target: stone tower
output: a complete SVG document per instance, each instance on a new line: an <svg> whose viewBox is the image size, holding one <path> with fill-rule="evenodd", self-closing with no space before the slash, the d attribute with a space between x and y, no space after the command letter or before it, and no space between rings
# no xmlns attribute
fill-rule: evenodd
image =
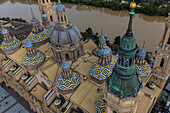
<svg viewBox="0 0 170 113"><path fill-rule="evenodd" d="M41 13L42 16L43 14L42 10L43 12L44 10L44 12L47 16L48 17L48 21L54 25L56 24L55 11L54 13L53 2L52 4L51 0L38 0L39 8L39 9Z"/></svg>
<svg viewBox="0 0 170 113"><path fill-rule="evenodd" d="M135 113L137 108L138 102L138 97L141 86L141 84L136 74L135 63L135 56L138 49L136 43L136 39L132 31L132 19L135 13L134 14L133 10L136 6L136 4L135 3L131 3L130 8L131 8L131 12L129 13L130 17L128 28L126 32L123 36L120 41L120 46L119 44L118 51L119 53L117 63L112 74L108 79L108 85L107 83L108 89L107 87L108 91L105 96L106 96L107 105L106 108L107 113L116 113L114 112L121 113Z"/></svg>
<svg viewBox="0 0 170 113"><path fill-rule="evenodd" d="M160 42L158 46L156 51L156 55L154 64L153 69L153 74L151 80L157 85L161 88L163 88L165 83L168 78L170 74L170 12L169 15L167 19L166 20L165 27L165 31L163 35L163 37Z"/></svg>

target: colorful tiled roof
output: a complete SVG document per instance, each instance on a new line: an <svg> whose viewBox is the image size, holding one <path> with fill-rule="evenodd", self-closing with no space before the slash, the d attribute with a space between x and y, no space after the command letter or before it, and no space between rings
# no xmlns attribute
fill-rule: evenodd
<svg viewBox="0 0 170 113"><path fill-rule="evenodd" d="M28 39L33 43L35 43L43 41L46 39L50 38L50 31L48 29L44 29L43 31L39 33L35 33L31 32L28 36Z"/></svg>
<svg viewBox="0 0 170 113"><path fill-rule="evenodd" d="M54 25L50 24L46 26L42 25L43 27L44 28L50 31L50 33L53 27L53 26Z"/></svg>
<svg viewBox="0 0 170 113"><path fill-rule="evenodd" d="M29 77L25 82L28 87L36 78L37 77L33 75Z"/></svg>
<svg viewBox="0 0 170 113"><path fill-rule="evenodd" d="M61 74L59 74L56 78L56 83L55 84L59 89L64 90L68 90L73 89L79 85L81 83L79 74L74 72L73 71L73 75L69 78L65 78L67 79L62 78Z"/></svg>
<svg viewBox="0 0 170 113"><path fill-rule="evenodd" d="M111 75L113 70L116 63L116 60L112 59L112 62L106 66L102 66L97 63L94 63L92 67L91 68L90 75L94 77L99 80L104 80Z"/></svg>
<svg viewBox="0 0 170 113"><path fill-rule="evenodd" d="M100 49L97 47L92 50L92 53L97 56L98 56L102 55L100 54L105 55L109 53L112 54L112 53L111 49L107 46L105 46L104 49Z"/></svg>
<svg viewBox="0 0 170 113"><path fill-rule="evenodd" d="M92 52L94 55L99 56L100 54L100 49L97 47L93 49Z"/></svg>
<svg viewBox="0 0 170 113"><path fill-rule="evenodd" d="M104 45L102 49L100 50L100 54L103 55L112 54L112 52L110 48L108 46Z"/></svg>
<svg viewBox="0 0 170 113"><path fill-rule="evenodd" d="M106 113L106 103L103 98L98 99L95 103L96 113Z"/></svg>
<svg viewBox="0 0 170 113"><path fill-rule="evenodd" d="M37 65L42 62L44 61L44 54L40 52L36 52L38 53L33 57L30 56L29 58L26 54L24 57L22 61L22 63L26 66L30 66Z"/></svg>
<svg viewBox="0 0 170 113"><path fill-rule="evenodd" d="M138 66L136 63L136 68L137 74L139 77L142 76L146 76L150 75L150 74L152 70L148 63L145 61L144 65Z"/></svg>
<svg viewBox="0 0 170 113"><path fill-rule="evenodd" d="M5 51L8 50L12 50L20 46L21 44L21 42L19 40L15 39L14 39L10 42L4 42L4 40L1 44L1 49Z"/></svg>
<svg viewBox="0 0 170 113"><path fill-rule="evenodd" d="M45 97L43 98L47 100L45 101L49 101L51 97L55 94L56 91L53 89L49 89L43 97Z"/></svg>

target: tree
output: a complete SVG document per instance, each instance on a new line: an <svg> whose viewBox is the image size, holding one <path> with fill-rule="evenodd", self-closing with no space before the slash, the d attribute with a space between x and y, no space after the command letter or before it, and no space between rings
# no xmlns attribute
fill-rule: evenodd
<svg viewBox="0 0 170 113"><path fill-rule="evenodd" d="M120 36L116 36L114 40L114 44L119 45L120 45L120 39L121 37Z"/></svg>

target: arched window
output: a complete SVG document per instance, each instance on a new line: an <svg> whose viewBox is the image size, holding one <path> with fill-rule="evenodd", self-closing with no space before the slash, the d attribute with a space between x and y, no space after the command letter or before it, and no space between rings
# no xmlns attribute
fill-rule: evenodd
<svg viewBox="0 0 170 113"><path fill-rule="evenodd" d="M129 66L133 65L132 64L132 56L129 61Z"/></svg>
<svg viewBox="0 0 170 113"><path fill-rule="evenodd" d="M46 1L42 0L43 3L46 3L44 2Z"/></svg>
<svg viewBox="0 0 170 113"><path fill-rule="evenodd" d="M67 21L66 16L64 16L65 20L66 21Z"/></svg>
<svg viewBox="0 0 170 113"><path fill-rule="evenodd" d="M160 65L160 67L163 67L164 63L164 58L162 58Z"/></svg>
<svg viewBox="0 0 170 113"><path fill-rule="evenodd" d="M51 14L50 18L52 22L53 20L53 18Z"/></svg>
<svg viewBox="0 0 170 113"><path fill-rule="evenodd" d="M63 17L61 15L61 20L63 23Z"/></svg>
<svg viewBox="0 0 170 113"><path fill-rule="evenodd" d="M58 21L61 21L59 19L59 15L58 17Z"/></svg>
<svg viewBox="0 0 170 113"><path fill-rule="evenodd" d="M78 49L77 52L78 57L80 54Z"/></svg>
<svg viewBox="0 0 170 113"><path fill-rule="evenodd" d="M65 54L66 59L69 59L69 54Z"/></svg>
<svg viewBox="0 0 170 113"><path fill-rule="evenodd" d="M47 0L46 0L47 2L49 1Z"/></svg>

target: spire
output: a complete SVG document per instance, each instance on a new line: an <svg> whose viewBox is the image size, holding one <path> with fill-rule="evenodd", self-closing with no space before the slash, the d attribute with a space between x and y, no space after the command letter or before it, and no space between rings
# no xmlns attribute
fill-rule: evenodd
<svg viewBox="0 0 170 113"><path fill-rule="evenodd" d="M143 43L143 46L141 50L138 54L139 57L146 57L146 52L144 50L145 40Z"/></svg>
<svg viewBox="0 0 170 113"><path fill-rule="evenodd" d="M130 17L128 28L125 35L129 37L131 37L133 35L132 28L132 22L133 16L136 14L133 12L136 6L136 3L135 5L134 0L133 1L130 5L131 12L129 13Z"/></svg>
<svg viewBox="0 0 170 113"><path fill-rule="evenodd" d="M35 17L33 13L32 8L30 6L31 15L32 13L32 18L36 18Z"/></svg>
<svg viewBox="0 0 170 113"><path fill-rule="evenodd" d="M58 4L61 4L61 2L62 1L58 0Z"/></svg>
<svg viewBox="0 0 170 113"><path fill-rule="evenodd" d="M99 41L103 41L101 42L105 41L105 37L103 35L103 29L101 27L101 35L99 37Z"/></svg>

